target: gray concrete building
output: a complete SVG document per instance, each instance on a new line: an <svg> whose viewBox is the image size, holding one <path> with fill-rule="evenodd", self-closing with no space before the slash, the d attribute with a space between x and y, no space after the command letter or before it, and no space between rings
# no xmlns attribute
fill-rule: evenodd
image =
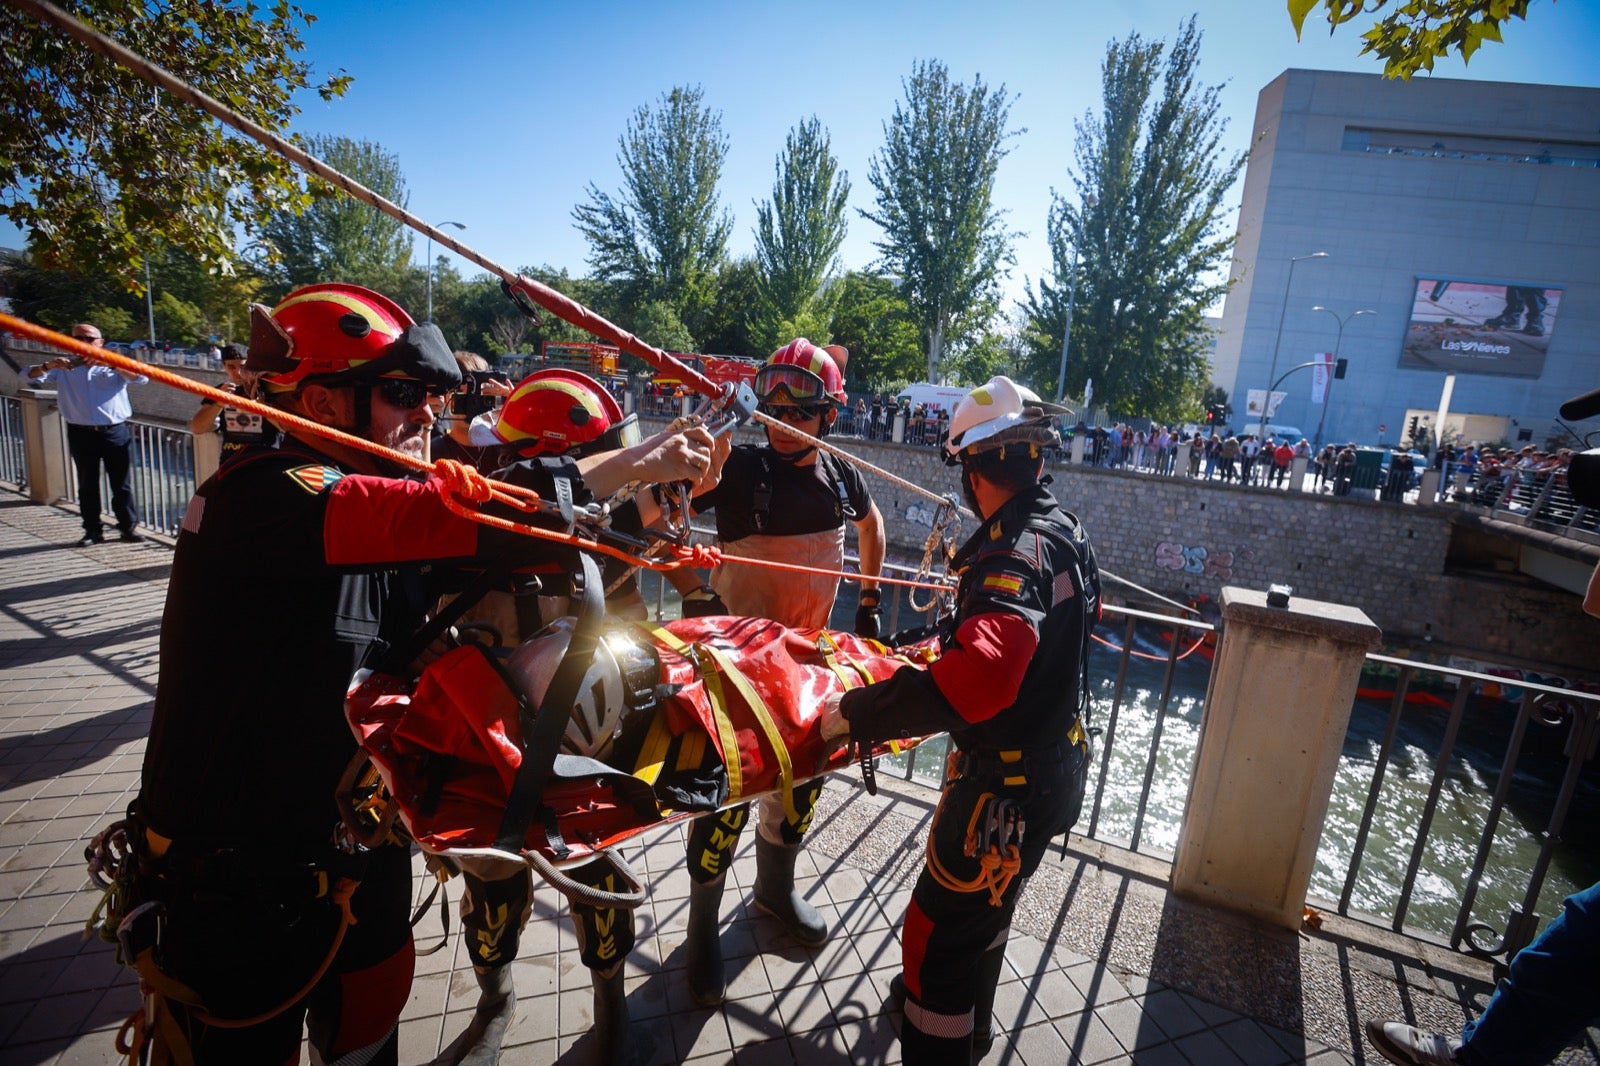
<svg viewBox="0 0 1600 1066"><path fill-rule="evenodd" d="M1393 445L1405 438L1412 419L1434 432L1448 375L1454 375L1444 439L1524 441L1542 446L1562 433L1555 421L1562 400L1600 386L1600 89L1424 78L1395 82L1376 75L1290 69L1259 94L1252 151L1245 178L1234 261L1214 366L1214 380L1229 391L1236 425L1256 421L1246 409L1251 391L1264 395L1272 379L1283 378L1275 420L1312 429L1322 424L1322 439ZM1313 401L1313 370L1290 370L1336 348L1349 366L1321 403ZM1578 433L1600 429L1600 422L1574 426Z"/></svg>

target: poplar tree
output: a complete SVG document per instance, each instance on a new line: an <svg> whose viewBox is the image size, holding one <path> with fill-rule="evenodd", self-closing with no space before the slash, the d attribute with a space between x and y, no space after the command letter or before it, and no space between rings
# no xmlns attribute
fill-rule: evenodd
<svg viewBox="0 0 1600 1066"><path fill-rule="evenodd" d="M598 279L627 285L632 308L663 301L692 334L699 336L715 298L715 282L724 259L732 223L730 213L720 205L717 188L729 146L719 114L704 107L701 87L675 87L662 95L655 108L639 106L619 140L618 160L624 183L614 198L590 182L587 202L573 208L574 224L590 243L589 263Z"/></svg>
<svg viewBox="0 0 1600 1066"><path fill-rule="evenodd" d="M1000 283L1014 260L1002 213L993 203L994 179L1012 133L1007 130L1011 98L1002 86L993 92L976 76L970 86L953 82L944 64L932 61L917 64L903 86L906 97L884 126L885 144L869 163L869 180L876 193L876 210L860 212L883 229L879 267L900 278L900 292L910 308L924 344L929 381L937 382L946 345L956 333L981 332L997 307Z"/></svg>
<svg viewBox="0 0 1600 1066"><path fill-rule="evenodd" d="M758 267L755 303L749 314L749 334L759 350L771 350L791 339L781 334L801 329L800 324L820 321L825 325L838 296L828 290L838 266L837 254L847 232L845 213L850 184L831 152L830 136L814 115L789 131L783 153L776 159L772 200L758 203L755 231L755 256ZM814 342L824 343L830 338L813 335Z"/></svg>
<svg viewBox="0 0 1600 1066"><path fill-rule="evenodd" d="M407 271L413 248L412 233L403 223L319 180L309 179L312 201L302 212L278 211L266 223L263 235L271 250L269 261L262 264L263 273L285 292L296 286L337 279L393 292L398 277ZM407 207L409 197L398 157L375 142L325 134L308 139L307 150L341 172L399 206Z"/></svg>
<svg viewBox="0 0 1600 1066"><path fill-rule="evenodd" d="M1117 411L1172 421L1195 413L1208 380L1210 338L1202 317L1227 291L1226 270L1235 237L1225 229L1224 199L1244 163L1245 155L1223 156L1219 87L1197 82L1201 35L1191 17L1171 46L1135 35L1110 43L1103 66L1101 114L1086 113L1077 123L1072 199L1054 192L1048 222L1053 274L1026 295L1028 378L1054 394L1069 302L1073 305L1065 394L1078 397L1092 378L1095 401ZM1076 249L1076 295L1071 292Z"/></svg>

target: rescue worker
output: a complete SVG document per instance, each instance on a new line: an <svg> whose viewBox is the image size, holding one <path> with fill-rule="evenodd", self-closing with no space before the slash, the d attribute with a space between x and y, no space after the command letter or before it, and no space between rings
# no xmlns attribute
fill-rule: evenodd
<svg viewBox="0 0 1600 1066"><path fill-rule="evenodd" d="M335 790L356 749L341 708L354 671L382 664L415 633L427 606L417 562L504 553L537 559L546 542L491 530L449 511L441 479L406 480L382 458L286 423L286 438L275 448L247 449L199 488L187 511L177 543L162 624L160 673L141 786L131 812L135 873L118 934L155 996L145 1019L158 1052L199 1064L280 1064L297 1060L303 1027L308 1027L314 1062L396 1063L398 1018L408 996L415 958L408 924L412 873L407 846L391 844L363 850L339 834ZM415 323L393 300L355 285L319 284L293 291L272 310L252 304L248 370L260 372L263 392L283 411L413 456L423 456L436 401L459 384L460 372L436 325ZM548 498L560 479L581 501L636 479L690 479L709 468L711 439L703 433L654 438L634 448L585 460L535 461L502 473ZM239 558L248 558L257 580L235 587Z"/></svg>
<svg viewBox="0 0 1600 1066"><path fill-rule="evenodd" d="M1079 521L1061 509L1041 475L1043 450L1059 443L1050 418L1063 410L998 376L957 403L945 448L947 462L961 466L964 499L984 522L959 550L951 565L961 576L941 655L927 670L901 668L891 679L831 698L823 713L823 736L847 736L856 744L949 731L953 745L948 780L933 818L925 861L900 931L904 964L895 989L903 998L902 1049L905 1063L965 1063L982 1058L993 1042L992 1007L1012 917L1024 882L1038 866L1051 838L1067 833L1082 809L1089 749L1082 718L1089 706L1085 656L1101 604L1095 557Z"/></svg>
<svg viewBox="0 0 1600 1066"><path fill-rule="evenodd" d="M717 488L692 499L695 511L716 511L718 543L724 554L799 564L836 572L843 566L846 521L856 526L862 586L856 621L857 635L876 638L881 634L879 577L885 553L884 520L855 467L797 437L769 429L767 446L738 446L727 459ZM792 627L827 627L840 579L829 574L810 575L733 563L716 567L709 582L696 588L688 570L670 572L669 579L684 595L685 617L725 614L768 618ZM691 891L686 943L688 980L693 1000L712 1007L725 999L726 981L719 936L718 910L728 868L750 809L748 803L695 819L687 835ZM795 820L787 819L780 797L766 797L759 805L756 847L757 874L753 895L756 907L778 919L794 938L810 948L826 943L829 928L820 913L795 890L794 875L798 849L824 782L819 777L794 791ZM761 412L820 439L828 434L847 398L842 381L848 352L841 346L820 347L800 337L774 352L754 378Z"/></svg>
<svg viewBox="0 0 1600 1066"><path fill-rule="evenodd" d="M532 905L532 875L526 864L479 858L460 864L465 886L460 905L461 922L481 995L467 1028L436 1061L439 1066L488 1066L496 1061L516 1004L512 967ZM577 458L635 445L640 437L637 417L625 414L602 384L577 371L551 367L531 375L511 389L492 430L499 445L482 448L488 466L503 465L544 457ZM571 909L580 947L580 960L591 972L597 1062L617 1062L626 1049L629 1020L624 993L623 963L635 940L632 912L603 909L574 902ZM504 645L517 646L550 622L569 613L566 595L543 594L564 592L563 566L553 573L519 576L520 587L510 592L492 591L467 610L463 620L492 626ZM607 594L607 613L640 620L648 614L632 572L617 559L604 555L600 560ZM645 491L613 512L613 529L636 535L659 515L651 493ZM702 487L712 485L729 443L719 439ZM576 881L605 875L599 863L568 872Z"/></svg>

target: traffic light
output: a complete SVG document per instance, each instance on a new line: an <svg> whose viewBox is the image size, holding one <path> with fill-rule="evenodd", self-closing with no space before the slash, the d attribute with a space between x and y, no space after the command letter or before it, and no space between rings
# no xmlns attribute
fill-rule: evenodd
<svg viewBox="0 0 1600 1066"><path fill-rule="evenodd" d="M1208 408L1205 414L1205 423L1208 425L1214 425L1216 421L1216 412L1215 408Z"/></svg>
<svg viewBox="0 0 1600 1066"><path fill-rule="evenodd" d="M1418 416L1414 415L1409 417L1408 428L1408 439L1414 442L1418 439Z"/></svg>
<svg viewBox="0 0 1600 1066"><path fill-rule="evenodd" d="M1338 380L1344 380L1348 362L1347 358L1341 357L1336 360L1334 368L1334 378Z"/></svg>

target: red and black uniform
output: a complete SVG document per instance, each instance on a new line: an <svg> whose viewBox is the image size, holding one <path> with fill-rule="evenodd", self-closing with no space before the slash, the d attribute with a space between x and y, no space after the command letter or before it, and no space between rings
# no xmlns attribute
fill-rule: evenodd
<svg viewBox="0 0 1600 1066"><path fill-rule="evenodd" d="M334 846L336 786L357 748L341 709L353 672L376 664L420 625L430 600L418 563L511 550L538 553L541 543L492 531L447 511L443 483L358 475L300 442L288 441L279 449L252 449L225 466L196 491L177 542L161 633L161 671L135 815L147 838L141 889L167 910L156 961L167 974L194 989L214 1018L253 1018L292 998L323 962L340 923L327 886L340 875L360 878L351 906L355 919L326 974L308 996L264 1023L240 1030L207 1026L173 1003L199 1063L282 1063L297 1058L303 1023L324 1061L395 1062L397 1021L408 994L414 959L408 923L411 881L408 851L393 845L350 856ZM544 493L554 471L576 479L576 470L528 467L518 480Z"/></svg>
<svg viewBox="0 0 1600 1066"><path fill-rule="evenodd" d="M846 693L840 706L854 740L864 742L949 731L953 742L952 770L931 827L927 858L902 929L903 971L907 995L902 1043L906 1062L967 1062L975 1032L988 1033L993 997L1014 908L1024 880L1036 869L1051 839L1068 831L1080 815L1089 753L1080 716L1087 707L1086 656L1089 636L1100 610L1100 585L1093 552L1081 527L1042 485L1014 496L976 531L952 560L960 576L957 607L941 657L926 670L903 668L889 680ZM981 861L993 852L1000 865Z"/></svg>

